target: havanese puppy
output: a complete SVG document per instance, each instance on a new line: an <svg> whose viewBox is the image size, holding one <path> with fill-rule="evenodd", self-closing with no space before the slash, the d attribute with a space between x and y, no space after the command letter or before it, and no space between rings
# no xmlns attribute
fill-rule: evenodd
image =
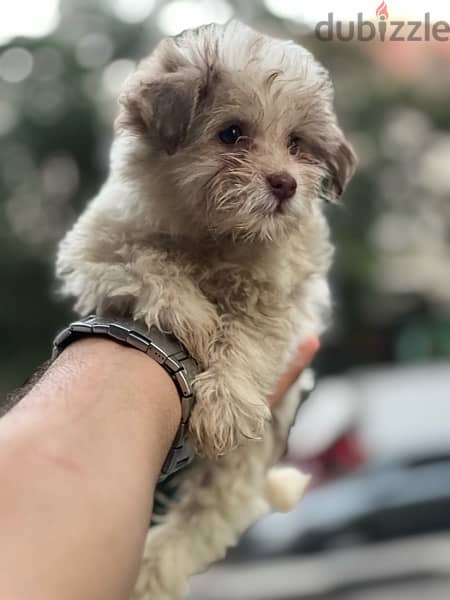
<svg viewBox="0 0 450 600"><path fill-rule="evenodd" d="M176 335L202 368L195 381L195 403L189 424L190 435L199 456L183 479L178 500L171 508L163 523L149 530L142 570L135 589L135 599L172 600L184 597L188 577L222 556L243 530L273 505L287 509L298 497L304 482L288 473L266 475L282 454L300 397L293 389L271 415L267 400L303 337L322 333L330 305L327 275L333 253L323 209L324 200L337 201L354 171L355 156L338 125L333 106L333 88L326 71L302 46L264 36L237 21L224 26L212 24L161 42L124 85L111 155L110 173L104 186L60 245L57 268L65 293L74 296L78 313L123 314Z"/></svg>

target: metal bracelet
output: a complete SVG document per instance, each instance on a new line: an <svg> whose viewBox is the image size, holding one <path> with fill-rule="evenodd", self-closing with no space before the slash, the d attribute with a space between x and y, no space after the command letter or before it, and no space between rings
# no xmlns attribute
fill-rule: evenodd
<svg viewBox="0 0 450 600"><path fill-rule="evenodd" d="M82 337L94 335L106 337L130 346L146 354L162 366L169 375L177 388L181 402L181 421L171 448L163 465L159 482L163 481L180 469L188 465L194 459L194 452L188 438L188 422L194 401L192 382L198 371L198 366L181 343L174 336L163 333L155 327L148 329L143 324L130 320L117 320L91 315L74 322L58 334L53 343L53 353L52 358L56 358L69 344Z"/></svg>

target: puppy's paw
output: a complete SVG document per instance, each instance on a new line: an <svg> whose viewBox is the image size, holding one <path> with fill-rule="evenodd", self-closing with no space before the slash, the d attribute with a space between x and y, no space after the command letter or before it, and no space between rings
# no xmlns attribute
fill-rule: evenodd
<svg viewBox="0 0 450 600"><path fill-rule="evenodd" d="M197 452L210 458L215 458L227 454L238 446L250 440L260 440L263 436L266 423L271 417L270 410L251 383L242 377L240 373L234 376L230 369L225 376L216 369L209 369L197 377L194 383L196 402L190 420L190 429Z"/></svg>

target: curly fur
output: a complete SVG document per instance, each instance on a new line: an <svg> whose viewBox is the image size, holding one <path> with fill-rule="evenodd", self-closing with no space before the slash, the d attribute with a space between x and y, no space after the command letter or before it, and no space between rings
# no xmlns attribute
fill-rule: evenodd
<svg viewBox="0 0 450 600"><path fill-rule="evenodd" d="M173 506L164 524L150 530L135 598L165 600L183 598L187 577L215 560L257 516L268 510L264 483L267 471L282 453L298 402L297 393L285 399L272 418L266 402L295 347L304 336L322 332L330 303L326 278L333 253L320 199L324 185L331 201L338 199L354 170L354 156L337 123L333 107L333 89L326 72L305 49L293 43L269 38L235 21L225 26L210 25L162 41L124 85L111 155L110 174L102 189L61 244L56 268L65 293L74 296L79 313L126 314L173 333L197 359L202 370L195 382L196 403L190 419L190 433L199 455L191 475L184 481L180 502ZM267 183L268 174L287 171L297 182L296 194L281 207ZM244 132L235 145L223 145L217 133L237 122ZM289 145L293 136L300 140L298 150Z"/></svg>

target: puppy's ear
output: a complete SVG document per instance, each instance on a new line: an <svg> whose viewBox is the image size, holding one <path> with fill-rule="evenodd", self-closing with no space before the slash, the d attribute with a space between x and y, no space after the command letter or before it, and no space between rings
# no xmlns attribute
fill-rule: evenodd
<svg viewBox="0 0 450 600"><path fill-rule="evenodd" d="M323 196L334 203L338 200L345 190L356 169L357 159L353 149L340 130L337 128L337 134L334 141L324 144L323 158L328 172L323 183Z"/></svg>
<svg viewBox="0 0 450 600"><path fill-rule="evenodd" d="M170 155L174 154L180 145L185 141L197 109L202 89L202 84L199 70L192 68L184 68L174 72L161 74L146 81L145 73L139 71L127 82L125 90L119 100L123 112L119 117L117 123L118 128L130 127L136 132L145 134L158 149L163 149Z"/></svg>

